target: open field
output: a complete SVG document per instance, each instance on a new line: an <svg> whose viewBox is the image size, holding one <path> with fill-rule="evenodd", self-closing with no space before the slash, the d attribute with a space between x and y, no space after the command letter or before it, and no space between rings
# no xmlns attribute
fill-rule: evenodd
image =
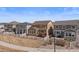
<svg viewBox="0 0 79 59"><path fill-rule="evenodd" d="M53 44L51 45L49 45L43 46L39 48L35 48L25 47L17 45L11 44L12 43L8 43L1 41L0 42L0 51L3 52L21 52L25 51L28 52L26 51L31 52L54 52L54 46ZM55 51L58 52L79 52L79 49L77 48L72 48L74 49L62 47L60 46L56 46L55 48L56 50Z"/></svg>
<svg viewBox="0 0 79 59"><path fill-rule="evenodd" d="M29 52L31 51L35 51L40 52L38 51L42 52L40 51L45 52L53 52L54 50L54 43L51 44L53 45L49 45L43 46L44 43L46 43L42 40L36 40L32 39L34 40L30 39L22 38L13 36L5 35L0 35L0 41L1 41L12 44L19 46L21 46L25 47L25 50ZM79 52L79 49L78 48L70 49L66 49L65 47L57 46L56 47L56 52ZM0 45L0 51L3 52L21 52L19 51L23 52L22 51L17 49L11 48L4 46ZM31 47L31 48L30 49L30 47Z"/></svg>
<svg viewBox="0 0 79 59"><path fill-rule="evenodd" d="M55 52L79 52L79 48L75 48L71 49L73 48L68 48L68 49L64 47L56 46L55 48ZM41 48L50 49L48 50L52 49L53 51L51 52L54 52L54 48L53 45L49 45L40 47Z"/></svg>
<svg viewBox="0 0 79 59"><path fill-rule="evenodd" d="M8 48L17 50L22 51L28 52L26 51L31 52L50 52L48 51L52 52L54 50L52 49L46 49L42 48L41 50L41 48L37 48L27 47L16 45L9 43L5 43L7 42L0 41L0 46L2 46L7 47L3 49L6 49L8 46Z"/></svg>
<svg viewBox="0 0 79 59"><path fill-rule="evenodd" d="M47 47L45 48L43 47L43 48L29 48L29 47L23 47L23 49L25 49L26 51L28 51L28 52L54 52L54 48L53 48L53 45L51 46L51 45L48 45L49 47ZM0 45L0 50L1 52L23 52L24 50L21 50L20 49L19 50L15 48L14 49L12 47L9 48L9 47L5 47ZM66 49L64 47L56 46L56 50L55 50L56 52L79 52L79 49L76 49L76 48L75 49ZM6 45L9 44L8 42ZM5 43L5 42L4 42ZM11 45L12 45L12 44ZM51 47L51 48L50 48Z"/></svg>
<svg viewBox="0 0 79 59"><path fill-rule="evenodd" d="M18 50L6 47L2 46L0 46L0 52L24 52L19 50Z"/></svg>
<svg viewBox="0 0 79 59"><path fill-rule="evenodd" d="M37 48L41 46L44 42L43 40L35 40L22 38L17 37L13 36L5 35L0 35L0 40L6 42L17 45L19 45L27 47L32 47Z"/></svg>

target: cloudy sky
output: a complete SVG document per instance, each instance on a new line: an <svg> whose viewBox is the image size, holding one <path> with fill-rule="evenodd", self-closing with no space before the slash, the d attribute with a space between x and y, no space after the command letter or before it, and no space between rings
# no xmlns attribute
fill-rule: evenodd
<svg viewBox="0 0 79 59"><path fill-rule="evenodd" d="M9 22L13 21L26 22L32 22L38 20L50 20L54 21L65 20L72 20L79 19L79 8L77 7L72 7L74 8L70 7L37 7L39 8L35 7L0 7L0 22Z"/></svg>

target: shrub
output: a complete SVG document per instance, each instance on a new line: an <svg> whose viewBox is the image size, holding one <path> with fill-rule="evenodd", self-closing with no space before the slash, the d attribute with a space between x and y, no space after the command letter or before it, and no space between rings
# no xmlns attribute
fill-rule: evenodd
<svg viewBox="0 0 79 59"><path fill-rule="evenodd" d="M55 45L61 46L65 46L65 40L56 40L55 43Z"/></svg>
<svg viewBox="0 0 79 59"><path fill-rule="evenodd" d="M48 39L46 40L45 40L43 44L44 46L49 45L50 45L54 42L53 41L52 39Z"/></svg>
<svg viewBox="0 0 79 59"><path fill-rule="evenodd" d="M76 42L75 47L79 48L79 42Z"/></svg>

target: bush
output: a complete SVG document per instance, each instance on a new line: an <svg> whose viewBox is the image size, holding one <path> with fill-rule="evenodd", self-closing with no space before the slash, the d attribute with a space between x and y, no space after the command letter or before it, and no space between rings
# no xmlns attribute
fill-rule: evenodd
<svg viewBox="0 0 79 59"><path fill-rule="evenodd" d="M49 45L50 45L54 42L53 41L52 39L46 39L48 40L44 41L44 45L43 43L44 46Z"/></svg>
<svg viewBox="0 0 79 59"><path fill-rule="evenodd" d="M75 47L79 48L79 42L76 42Z"/></svg>
<svg viewBox="0 0 79 59"><path fill-rule="evenodd" d="M55 43L55 45L61 46L65 46L65 40L56 40Z"/></svg>

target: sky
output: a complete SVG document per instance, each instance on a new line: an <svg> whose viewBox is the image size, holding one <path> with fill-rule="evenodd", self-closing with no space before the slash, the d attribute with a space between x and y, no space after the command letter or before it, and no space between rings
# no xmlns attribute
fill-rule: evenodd
<svg viewBox="0 0 79 59"><path fill-rule="evenodd" d="M32 22L42 20L49 20L56 21L69 20L79 20L79 8L77 7L0 7L0 22L9 22L13 21L22 22Z"/></svg>

